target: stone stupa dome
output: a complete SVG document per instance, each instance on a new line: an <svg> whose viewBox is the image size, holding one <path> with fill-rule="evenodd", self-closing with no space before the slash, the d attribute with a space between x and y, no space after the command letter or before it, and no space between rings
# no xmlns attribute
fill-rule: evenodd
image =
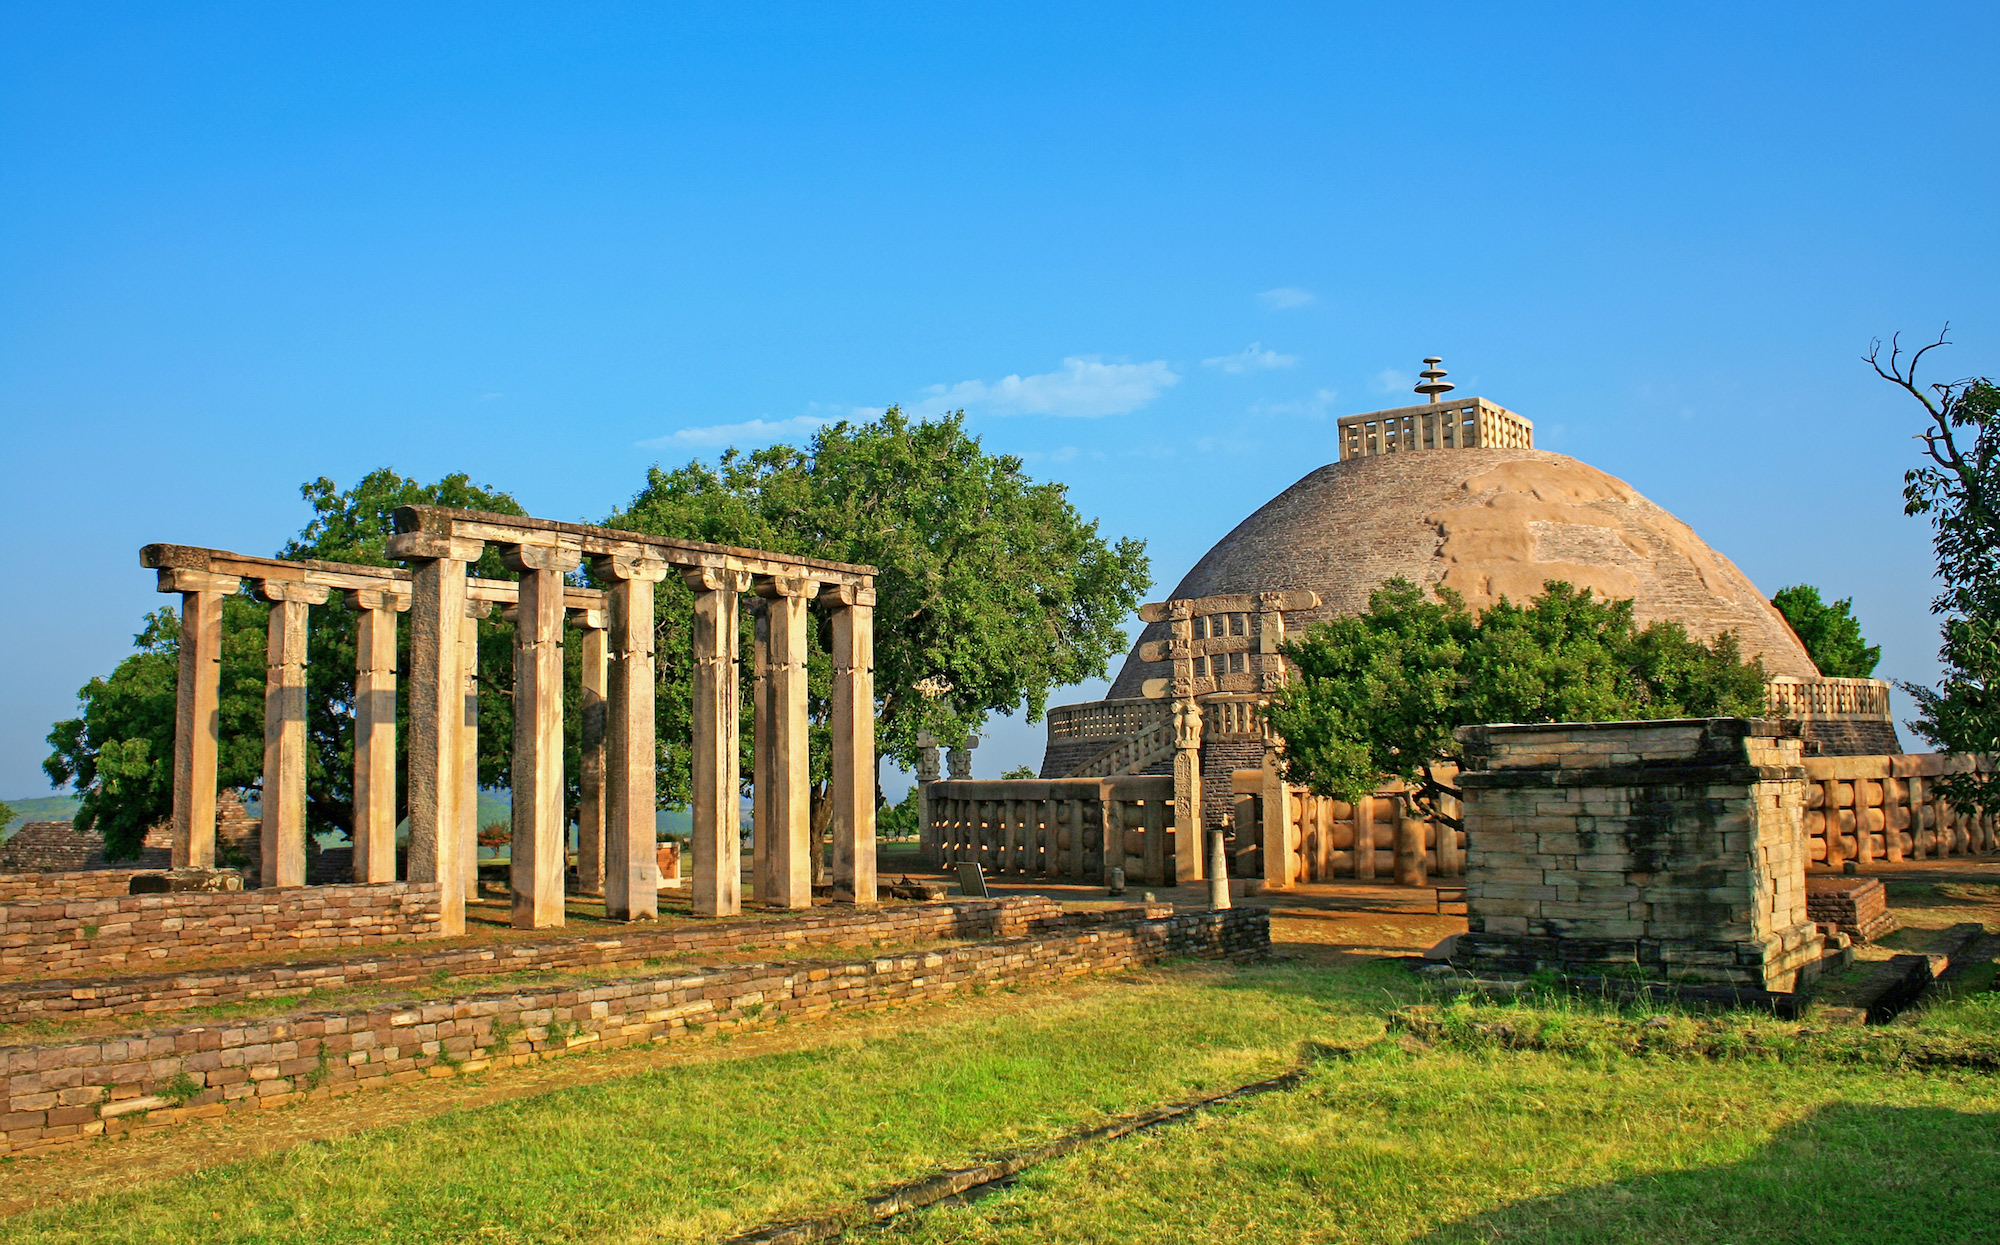
<svg viewBox="0 0 2000 1245"><path fill-rule="evenodd" d="M1205 555L1169 594L1174 599L1283 590L1313 590L1322 602L1317 610L1285 616L1291 631L1332 615L1365 612L1370 591L1393 577L1455 589L1477 610L1504 596L1518 603L1541 593L1545 581L1564 580L1608 598L1633 598L1638 623L1675 620L1701 640L1734 629L1745 657L1759 656L1769 676L1817 677L1818 672L1780 613L1729 559L1707 546L1690 527L1616 477L1565 455L1528 448L1532 436L1480 435L1472 447L1408 450L1404 431L1390 434L1404 452L1386 452L1359 441L1355 421L1402 413L1342 419L1343 460L1313 471L1235 527ZM1145 680L1171 675L1169 663L1140 661L1136 643L1108 697L1140 697ZM1168 639L1167 623L1146 626L1137 642ZM1472 398L1483 409L1527 425L1512 413Z"/></svg>

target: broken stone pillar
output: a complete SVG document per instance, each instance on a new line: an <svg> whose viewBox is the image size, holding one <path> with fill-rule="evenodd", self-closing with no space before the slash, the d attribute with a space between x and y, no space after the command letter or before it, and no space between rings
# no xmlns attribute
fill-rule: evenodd
<svg viewBox="0 0 2000 1245"><path fill-rule="evenodd" d="M438 883L440 899L439 933L448 937L465 933L465 893L461 848L462 767L458 741L462 730L463 689L460 651L467 596L467 565L480 557L482 541L412 532L395 534L388 542L389 556L410 562L413 573L407 773L409 823L408 880Z"/></svg>
<svg viewBox="0 0 2000 1245"><path fill-rule="evenodd" d="M779 576L759 576L755 588L767 601L770 641L768 702L771 709L771 764L765 772L771 785L766 824L772 837L767 859L772 888L764 904L785 909L806 909L811 905L811 877L810 784L809 739L807 715L807 628L810 600L818 586L813 580Z"/></svg>
<svg viewBox="0 0 2000 1245"><path fill-rule="evenodd" d="M349 590L345 595L348 606L358 614L354 710L352 862L353 881L366 884L396 881L395 833L397 820L396 738L397 613L409 608L408 598L385 588Z"/></svg>
<svg viewBox="0 0 2000 1245"><path fill-rule="evenodd" d="M585 895L602 895L604 870L605 800L604 779L608 681L609 677L606 616L602 609L578 610L574 619L581 632L580 766L578 816L578 890Z"/></svg>
<svg viewBox="0 0 2000 1245"><path fill-rule="evenodd" d="M514 724L512 761L513 829L511 853L512 926L537 930L563 926L566 832L563 772L563 644L565 575L581 564L581 553L556 546L503 545L503 561L520 575L514 675Z"/></svg>
<svg viewBox="0 0 2000 1245"><path fill-rule="evenodd" d="M832 605L832 766L830 790L834 844L833 881L836 888L846 886L857 905L877 902L875 839L875 773L872 615L876 597L873 589L830 584L821 591L821 601Z"/></svg>
<svg viewBox="0 0 2000 1245"><path fill-rule="evenodd" d="M492 613L493 603L468 599L460 640L460 655L463 672L462 708L458 741L461 789L459 811L461 865L466 895L474 899L479 895L478 876L479 714L479 656L478 649L479 621Z"/></svg>
<svg viewBox="0 0 2000 1245"><path fill-rule="evenodd" d="M1825 939L1807 914L1805 885L1804 769L1796 723L1725 718L1660 721L1465 727L1458 730L1468 761L1459 777L1467 836L1466 895L1469 931L1459 936L1450 962L1470 971L1628 973L1790 992L1818 973Z"/></svg>
<svg viewBox="0 0 2000 1245"><path fill-rule="evenodd" d="M159 569L159 590L183 595L176 704L173 786L173 867L211 869L215 858L217 774L219 739L219 684L221 657L223 599L239 590L241 581L235 577L177 568Z"/></svg>
<svg viewBox="0 0 2000 1245"><path fill-rule="evenodd" d="M654 586L667 575L667 563L649 555L618 554L593 558L593 570L608 582L609 670L605 740L605 780L604 893L607 916L624 921L657 917L655 678Z"/></svg>
<svg viewBox="0 0 2000 1245"><path fill-rule="evenodd" d="M1262 845L1265 888L1275 890L1291 888L1296 878L1296 830L1293 823L1289 788L1285 780L1282 755L1278 741L1269 735L1268 729L1262 764L1262 797L1261 801ZM1360 859L1360 819L1357 814L1356 860Z"/></svg>
<svg viewBox="0 0 2000 1245"><path fill-rule="evenodd" d="M923 861L932 868L943 864L942 852L937 831L933 823L931 785L941 778L939 745L936 739L929 731L920 731L916 740L918 751L916 782L918 793L919 827L919 848Z"/></svg>
<svg viewBox="0 0 2000 1245"><path fill-rule="evenodd" d="M260 886L266 888L304 886L306 871L306 671L309 607L328 601L328 587L276 580L259 580L257 594L271 604L267 627L264 764L263 769Z"/></svg>
<svg viewBox="0 0 2000 1245"><path fill-rule="evenodd" d="M967 736L962 744L951 747L946 754L951 780L969 780L973 778L972 754L979 745L979 737L975 734Z"/></svg>
<svg viewBox="0 0 2000 1245"><path fill-rule="evenodd" d="M683 570L683 576L695 598L693 626L693 680L691 692L693 789L691 902L696 916L728 916L740 913L740 805L737 661L739 596L751 586L748 573L706 567Z"/></svg>

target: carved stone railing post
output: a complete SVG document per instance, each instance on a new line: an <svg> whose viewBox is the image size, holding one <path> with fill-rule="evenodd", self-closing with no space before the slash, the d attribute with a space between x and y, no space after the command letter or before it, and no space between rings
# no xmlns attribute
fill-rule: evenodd
<svg viewBox="0 0 2000 1245"><path fill-rule="evenodd" d="M759 767L771 786L765 821L772 837L767 857L772 892L760 900L767 905L790 910L811 907L811 852L818 850L810 829L810 769L807 712L807 625L810 601L818 586L813 580L784 576L758 576L755 590L766 598L769 627L769 679L767 699L771 712L769 767Z"/></svg>
<svg viewBox="0 0 2000 1245"><path fill-rule="evenodd" d="M306 878L306 672L309 607L328 601L328 587L275 580L257 581L258 596L271 603L267 629L264 766L263 770L260 887L302 887Z"/></svg>
<svg viewBox="0 0 2000 1245"><path fill-rule="evenodd" d="M352 878L356 883L380 883L396 881L395 834L397 820L396 743L397 612L409 609L408 598L384 588L347 590L346 602L357 615L353 764Z"/></svg>
<svg viewBox="0 0 2000 1245"><path fill-rule="evenodd" d="M580 763L578 817L578 889L581 894L602 895L604 875L605 803L604 781L607 716L608 662L606 612L599 609L576 610L574 619L581 633Z"/></svg>
<svg viewBox="0 0 2000 1245"><path fill-rule="evenodd" d="M565 574L581 565L580 552L551 546L509 545L502 548L505 565L521 574L515 649L512 770L513 822L511 857L512 923L515 928L552 928L563 926L566 831L563 773L563 643Z"/></svg>
<svg viewBox="0 0 2000 1245"><path fill-rule="evenodd" d="M175 867L213 868L215 858L217 775L219 740L219 687L222 640L222 600L240 589L241 580L233 576L178 568L161 568L158 573L159 592L180 592L182 600L175 729L172 862Z"/></svg>
<svg viewBox="0 0 2000 1245"><path fill-rule="evenodd" d="M467 565L479 558L484 542L410 531L390 537L388 554L413 564L407 786L410 828L408 862L409 881L438 883L441 915L439 934L451 936L465 933L465 892L461 855L460 812L463 795L461 752L463 671L460 653L467 594Z"/></svg>
<svg viewBox="0 0 2000 1245"><path fill-rule="evenodd" d="M875 823L875 767L872 615L875 602L874 589L848 585L826 585L820 599L832 607L833 686L831 719L832 745L830 793L834 842L833 883L836 888L846 885L857 905L877 902Z"/></svg>
<svg viewBox="0 0 2000 1245"><path fill-rule="evenodd" d="M655 652L654 585L664 579L668 569L664 561L648 556L618 554L593 558L593 570L610 583L608 607L609 641L609 688L607 698L604 867L604 893L607 916L618 920L652 919L657 915L656 813Z"/></svg>
<svg viewBox="0 0 2000 1245"><path fill-rule="evenodd" d="M691 901L696 916L728 916L740 913L740 804L737 658L740 594L750 588L750 575L724 569L703 567L685 570L682 575L695 597L693 636L693 684L691 692L693 792Z"/></svg>

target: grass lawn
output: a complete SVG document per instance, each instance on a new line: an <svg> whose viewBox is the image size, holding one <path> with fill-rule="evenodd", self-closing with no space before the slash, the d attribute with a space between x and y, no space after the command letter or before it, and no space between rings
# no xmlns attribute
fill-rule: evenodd
<svg viewBox="0 0 2000 1245"><path fill-rule="evenodd" d="M1663 1241L1936 1242L2000 1240L2000 1079L1968 1065L2000 1056L2000 996L1981 989L1884 1029L1819 1034L1780 1022L1620 1013L1562 1001L1399 1010L1423 1000L1418 982L1398 965L1381 960L1226 969L1190 964L1017 998L1008 1012L955 1016L950 1007L908 1011L903 1026L866 1039L833 1025L798 1050L703 1059L309 1144L0 1221L0 1239L28 1241L707 1241L771 1220L848 1209L882 1186L1006 1152L1131 1109L1250 1080L1313 1057L1306 1083L1035 1168L1014 1187L968 1205L933 1208L847 1239L939 1241ZM1397 1015L1446 1018L1422 1040Z"/></svg>

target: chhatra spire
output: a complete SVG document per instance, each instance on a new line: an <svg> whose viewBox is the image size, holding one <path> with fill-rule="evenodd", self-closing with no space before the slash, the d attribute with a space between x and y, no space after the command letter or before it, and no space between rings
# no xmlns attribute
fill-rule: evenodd
<svg viewBox="0 0 2000 1245"><path fill-rule="evenodd" d="M1453 390L1456 386L1444 379L1448 374L1441 366L1441 357L1426 357L1423 361L1428 367L1419 374L1423 378L1414 388L1414 392L1428 396L1429 400L1434 403L1440 401L1442 395Z"/></svg>

